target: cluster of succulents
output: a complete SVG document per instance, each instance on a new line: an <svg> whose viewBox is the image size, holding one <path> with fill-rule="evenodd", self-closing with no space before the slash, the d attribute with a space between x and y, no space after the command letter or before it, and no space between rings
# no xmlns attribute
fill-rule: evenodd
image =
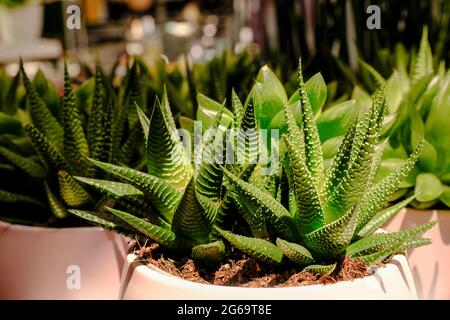
<svg viewBox="0 0 450 320"><path fill-rule="evenodd" d="M200 263L219 263L227 250L223 240L254 258L272 264L280 264L289 259L312 272L327 274L333 271L342 256L348 256L359 259L369 264L377 263L397 252L430 243L429 239L421 238L422 234L435 224L431 222L409 230L386 234L378 232L378 228L410 202L411 198L389 207L385 207L386 201L412 169L422 150L423 142L419 142L416 148L402 166L380 181L374 180L381 158L382 149L379 144L386 107L384 88L377 92L373 103L359 120L354 120L347 132L331 165L325 168L319 132L309 94L300 69L297 97L292 109L287 102L282 107L287 128L280 143L279 169L267 174L261 174L265 164L257 161L261 150L267 147L257 133L264 121L258 118L257 104L262 102L254 88L243 105L234 93L231 100L231 111L219 103L213 119L206 127L216 133L205 137L202 144L194 150L192 159L184 147L170 110L167 94L156 102L150 120L141 109L137 108L145 140L147 160L147 173L119 165L93 159L89 161L120 180L114 181L78 176L76 180L93 189L116 200L116 207L106 207L113 217L97 211L69 210L74 214L118 231L136 232L168 248L191 256ZM232 152L224 147L223 138L227 128L253 132L247 138L231 140ZM235 159L239 150L244 150L244 162L224 162L224 154ZM280 93L268 91L269 98ZM300 122L293 114L296 107ZM245 221L244 225L235 223L238 219ZM265 103L273 103L273 99L265 99ZM243 149L235 147L243 143Z"/></svg>
<svg viewBox="0 0 450 320"><path fill-rule="evenodd" d="M27 203L35 206L28 209L54 213L50 218L45 214L28 217L27 223L58 224L68 216L67 207L95 207L103 200L89 194L73 179L72 175L98 176L98 170L86 160L88 156L101 160L131 164L140 126L132 120L133 113L127 111L141 95L137 74L137 65L132 67L127 78L119 92L112 92L98 64L94 80L85 82L74 92L66 65L64 81L64 96L60 99L50 82L39 72L32 83L28 77L21 62L19 74L12 80L3 102L1 115L10 126L17 127L17 132L5 132L1 135L0 154L2 165L2 176L6 181L9 177L19 179L23 176L25 180L15 181L2 185L1 196L2 203ZM26 95L26 111L19 107L20 103L15 98L20 76L22 76ZM6 206L2 213L8 221L24 222L17 212ZM28 180L34 188L27 190ZM67 222L75 225L83 220ZM21 123L25 123L23 131Z"/></svg>
<svg viewBox="0 0 450 320"><path fill-rule="evenodd" d="M407 198L415 193L416 197L411 203L412 206L421 209L439 206L450 207L450 143L450 131L445 127L450 120L450 74L443 61L439 65L435 64L427 35L427 28L424 28L419 50L416 55L399 54L396 69L388 79L384 79L375 69L365 64L364 65L371 73L378 83L386 86L387 93L388 113L392 119L385 124L385 136L389 136L389 142L382 157L381 168L377 175L377 179L381 178L397 167L418 144L422 137L424 137L424 149L418 160L417 166L402 183L393 200L400 198Z"/></svg>
<svg viewBox="0 0 450 320"><path fill-rule="evenodd" d="M182 127L191 129L196 113L201 118L212 118L217 106L203 96L196 97L195 87L206 89L210 80L216 84L215 96L224 97L231 94L231 88L238 78L251 78L252 70L258 67L258 59L246 51L233 57L227 51L207 64L186 64L184 72L179 64L159 60L149 67L136 57L131 67L127 67L126 75L116 81L113 68L111 75L104 73L98 63L91 76L74 89L66 66L64 82L64 96L60 98L52 82L48 81L42 71L38 71L32 82L22 67L15 77L10 78L2 71L0 75L0 177L0 199L3 209L0 214L4 220L18 223L40 225L78 225L83 221L68 214L67 208L93 209L101 206L105 200L101 195L88 192L71 177L77 174L91 178L101 178L103 173L87 160L88 158L120 164L140 169L145 165L145 149L135 104L142 106L143 112L148 112L147 107L158 103L155 99L167 89L173 103L177 121ZM214 80L205 77L205 70L209 70L211 78L216 75L217 68L224 70L221 77ZM17 211L24 212L18 215Z"/></svg>

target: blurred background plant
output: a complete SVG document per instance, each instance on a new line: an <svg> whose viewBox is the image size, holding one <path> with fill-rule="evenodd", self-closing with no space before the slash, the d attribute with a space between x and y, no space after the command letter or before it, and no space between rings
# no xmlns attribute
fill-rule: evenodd
<svg viewBox="0 0 450 320"><path fill-rule="evenodd" d="M375 81L386 86L387 94L388 112L393 118L385 124L385 135L390 135L388 143L383 154L383 160L377 177L381 178L400 165L406 158L408 153L414 149L421 137L425 138L424 150L419 158L417 166L403 183L393 199L408 197L412 194L417 195L410 205L420 209L426 209L432 207L450 206L450 131L447 126L450 121L450 72L446 67L444 61L437 63L428 40L428 30L425 26L422 35L419 51L396 55L396 65L392 74L386 79L371 66L362 62L363 67L370 73Z"/></svg>
<svg viewBox="0 0 450 320"><path fill-rule="evenodd" d="M265 41L262 47L265 59L270 62L276 71L285 81L289 79L294 83L293 72L296 67L298 57L303 57L306 75L321 71L327 81L338 80L339 93L349 93L354 85L361 83L373 90L374 84L366 71L358 66L358 56L368 62L384 76L388 76L395 64L396 53L415 52L418 48L422 26L428 25L435 63L442 60L449 62L450 54L449 20L450 12L450 2L446 1L396 0L361 1L357 0L336 1L332 0L306 0L298 1L281 0L273 2L273 9L268 9L271 19L265 20L275 25L265 27ZM379 5L381 28L372 30L365 25L370 14L366 12L369 5Z"/></svg>

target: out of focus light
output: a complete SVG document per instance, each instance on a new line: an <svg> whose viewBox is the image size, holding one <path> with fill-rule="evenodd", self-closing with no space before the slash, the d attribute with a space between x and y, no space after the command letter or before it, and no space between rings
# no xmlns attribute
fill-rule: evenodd
<svg viewBox="0 0 450 320"><path fill-rule="evenodd" d="M208 15L206 18L205 23L208 24L212 24L216 26L218 25L219 21L219 20L218 16L214 15Z"/></svg>
<svg viewBox="0 0 450 320"><path fill-rule="evenodd" d="M249 27L242 27L240 31L239 32L239 38L240 42L248 44L252 42L253 42L253 30Z"/></svg>
<svg viewBox="0 0 450 320"><path fill-rule="evenodd" d="M126 44L126 52L130 55L140 55L144 53L144 47L141 43L135 42L131 42Z"/></svg>
<svg viewBox="0 0 450 320"><path fill-rule="evenodd" d="M181 22L171 21L166 23L165 28L166 32L175 36L180 37L188 37L192 35L195 31L195 27L192 23L188 22Z"/></svg>
<svg viewBox="0 0 450 320"><path fill-rule="evenodd" d="M75 62L68 64L68 72L70 77L73 78L74 78L80 75L81 71L81 68L79 64Z"/></svg>
<svg viewBox="0 0 450 320"><path fill-rule="evenodd" d="M148 35L154 32L156 27L155 25L155 21L153 17L149 15L148 15L141 17L143 30L145 35Z"/></svg>
<svg viewBox="0 0 450 320"><path fill-rule="evenodd" d="M200 59L203 55L204 51L201 45L195 44L197 45L192 46L190 50L190 52L191 56L195 59Z"/></svg>
<svg viewBox="0 0 450 320"><path fill-rule="evenodd" d="M30 78L33 78L39 69L41 64L38 62L25 62L24 65L25 72L27 73ZM17 63L12 63L7 65L6 65L4 70L8 76L13 77L16 75L19 70L19 64Z"/></svg>
<svg viewBox="0 0 450 320"><path fill-rule="evenodd" d="M203 34L208 37L214 37L217 32L217 27L213 24L206 24L203 28Z"/></svg>
<svg viewBox="0 0 450 320"><path fill-rule="evenodd" d="M130 34L132 39L142 39L144 35L144 29L142 21L139 19L133 19L130 26Z"/></svg>
<svg viewBox="0 0 450 320"><path fill-rule="evenodd" d="M205 47L211 47L214 43L214 38L206 36L202 36L201 40L201 44Z"/></svg>

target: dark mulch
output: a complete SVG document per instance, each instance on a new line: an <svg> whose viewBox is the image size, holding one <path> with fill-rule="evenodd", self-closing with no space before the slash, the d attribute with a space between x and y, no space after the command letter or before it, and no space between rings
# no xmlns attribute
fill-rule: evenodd
<svg viewBox="0 0 450 320"><path fill-rule="evenodd" d="M228 286L250 287L254 288L269 287L286 287L301 286L319 284L331 284L340 281L347 281L368 276L371 272L366 264L359 260L346 257L341 261L336 269L331 275L325 276L316 275L305 271L294 265L289 265L288 268L277 268L261 263L250 257L240 252L235 251L230 253L226 262L217 267L206 269L200 266L196 265L192 259L171 254L174 260L164 257L165 250L155 243L136 248L135 253L140 261L145 264L150 264L159 268L168 273L186 280L201 283Z"/></svg>

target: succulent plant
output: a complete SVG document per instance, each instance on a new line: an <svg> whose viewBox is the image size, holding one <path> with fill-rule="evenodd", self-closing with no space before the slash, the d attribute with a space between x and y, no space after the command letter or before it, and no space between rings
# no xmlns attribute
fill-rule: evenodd
<svg viewBox="0 0 450 320"><path fill-rule="evenodd" d="M150 120L141 109L137 108L145 139L147 162L147 174L127 167L111 164L91 159L90 161L103 170L128 183L123 183L83 177L75 177L78 181L117 200L118 204L115 208L108 207L109 212L124 221L98 220L103 219L98 213L79 210L69 210L74 214L89 220L105 225L110 228L133 229L168 248L191 254L196 260L206 263L216 263L222 259L225 247L212 226L223 224L223 217L229 210L230 193L224 192L223 175L220 163L224 157L224 142L225 128L222 124L225 107L222 105L209 127L210 135L206 132L202 143L195 146L194 159L189 157L189 148L184 147L175 125L166 92L164 92L161 101L157 98ZM244 107L233 91L233 103L235 114L233 125L236 129L245 131L253 128L256 135L256 121L251 100ZM247 168L253 167L252 160L256 153L258 136L252 135L247 140L234 140L244 145L244 161L230 165L236 174L245 175Z"/></svg>
<svg viewBox="0 0 450 320"><path fill-rule="evenodd" d="M373 104L360 122L355 121L348 132L331 167L327 171L324 167L319 135L302 75L299 69L299 98L301 109L301 127L297 126L291 108L285 105L284 110L288 127L284 140L287 151L278 175L262 175L261 164L254 161L259 155L254 146L262 143L256 135L246 141L246 165L221 162L223 141L206 136L204 146L214 161L194 161L192 166L175 128L166 94L155 106L150 120L138 109L146 139L148 174L125 167L92 160L100 168L127 182L121 188L115 188L119 182L76 177L77 180L117 199L123 208L107 208L123 222L99 221L111 227L132 229L167 248L190 254L196 261L217 263L224 257L225 249L222 238L247 254L268 263L282 264L286 257L316 273L331 273L342 255L358 258L369 264L378 262L398 251L430 243L430 239L422 239L421 235L435 223L429 223L410 230L387 234L377 234L378 228L408 203L411 199L387 208L382 208L390 194L398 187L400 180L410 172L421 151L421 144L402 167L378 183L372 182L381 155L378 143L385 111L384 90L379 91ZM224 128L259 129L253 105L254 97L250 96L244 105L233 95L233 119ZM219 136L223 135L221 128L225 108L223 105L209 128ZM99 213L70 210L74 213L93 221L99 220ZM249 226L243 228L237 221L237 215ZM203 152L194 150L194 158ZM236 231L246 233L239 236ZM231 217L232 223L225 222Z"/></svg>
<svg viewBox="0 0 450 320"><path fill-rule="evenodd" d="M254 218L246 220L253 223L252 229L260 229L267 225L272 231L266 240L254 234L250 237L217 228L218 232L231 244L246 253L263 261L275 264L281 264L285 257L315 273L329 273L335 268L339 258L345 255L359 259L368 264L377 263L396 252L430 243L430 239L422 239L421 235L436 223L431 222L409 230L384 234L376 232L378 228L395 215L399 210L410 202L412 198L390 207L382 209L390 194L397 189L401 181L412 170L424 143L420 142L408 160L398 169L379 182L374 184L373 178L379 164L381 149L378 145L386 106L383 88L378 91L372 104L361 121L353 123L346 135L330 168L325 170L318 131L300 68L299 73L299 91L302 122L300 128L296 123L292 110L285 104L285 113L288 131L283 137L287 150L283 163L284 176L287 181L287 190L283 192L283 183L279 186L280 202L270 192L244 181L224 168L225 174L236 188L236 193L240 201L247 202L246 208L260 208L260 210L248 210L247 214Z"/></svg>
<svg viewBox="0 0 450 320"><path fill-rule="evenodd" d="M386 136L389 136L389 142L383 155L380 169L375 179L380 179L399 166L407 156L418 144L422 136L425 138L423 152L418 159L418 164L408 177L404 180L392 200L409 197L413 194L417 195L410 205L420 209L443 206L450 207L450 132L446 126L450 119L449 107L450 103L450 73L442 62L438 68L434 63L431 49L427 38L428 30L424 27L419 52L415 55L411 54L411 63L406 55L398 55L398 63L396 69L387 81L372 67L363 63L377 81L388 88L387 95L388 112L392 120L386 123L384 131ZM411 68L408 73L408 64Z"/></svg>
<svg viewBox="0 0 450 320"><path fill-rule="evenodd" d="M68 217L67 207L94 207L100 199L88 193L72 176L76 175L97 176L97 168L86 160L88 156L99 160L119 162L129 164L134 151L133 141L137 135L138 124L127 123L127 119L131 116L127 109L134 97L133 85L137 70L135 65L129 73L128 87L123 89L123 96L115 97L113 92L109 92L99 64L96 73L92 101L79 99L91 95L88 88L83 84L76 93L73 89L66 65L64 81L64 95L60 104L56 91L51 91L51 85L40 71L32 83L21 64L20 69L26 93L29 113L25 113L28 117L24 127L26 135L21 136L31 148L22 147L18 136L3 138L4 143L0 143L0 156L3 161L17 170L12 172L13 178L21 178L24 172L33 183L33 189L26 194L22 191L2 190L0 201L14 204L24 202L51 210L53 214L48 223L60 224L60 219ZM37 217L27 223L43 223L48 216ZM20 214L16 214L7 220L22 222ZM52 99L47 98L48 94L52 94ZM50 109L50 103L56 104ZM13 83L18 82L18 75ZM78 223L69 219L73 224Z"/></svg>

